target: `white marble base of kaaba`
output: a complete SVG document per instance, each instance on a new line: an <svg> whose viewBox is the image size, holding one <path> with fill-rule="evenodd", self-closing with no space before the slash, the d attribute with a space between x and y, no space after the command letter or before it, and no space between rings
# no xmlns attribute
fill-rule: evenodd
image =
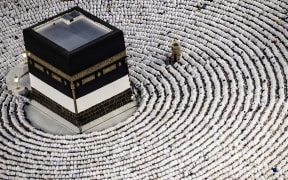
<svg viewBox="0 0 288 180"><path fill-rule="evenodd" d="M80 133L80 129L62 117L48 109L33 99L29 105L25 106L25 110L27 117L30 121L33 126L42 130L49 133L56 134L76 134ZM137 107L134 101L127 104L103 116L88 123L81 127L83 133L89 132L100 131L106 129L115 125L125 120L131 116L136 111Z"/></svg>

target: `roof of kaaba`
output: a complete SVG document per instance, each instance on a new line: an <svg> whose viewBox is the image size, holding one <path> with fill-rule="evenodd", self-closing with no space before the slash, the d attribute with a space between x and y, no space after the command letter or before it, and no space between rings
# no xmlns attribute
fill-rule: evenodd
<svg viewBox="0 0 288 180"><path fill-rule="evenodd" d="M125 51L125 44L123 34L123 32L117 28L102 20L77 6L75 7L43 21L23 30L25 47L28 52L40 58L54 67L69 75L73 75L107 59L116 54Z"/></svg>
<svg viewBox="0 0 288 180"><path fill-rule="evenodd" d="M73 50L81 46L108 33L112 31L111 29L102 24L92 20L88 18L77 10L73 10L73 11L65 14L54 19L53 20L35 27L34 30L48 39L52 41L65 49L69 51Z"/></svg>

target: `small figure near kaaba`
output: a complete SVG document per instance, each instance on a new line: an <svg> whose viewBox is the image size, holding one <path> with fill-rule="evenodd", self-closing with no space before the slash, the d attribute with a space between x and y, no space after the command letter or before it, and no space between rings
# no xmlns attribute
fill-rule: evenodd
<svg viewBox="0 0 288 180"><path fill-rule="evenodd" d="M172 64L173 64L179 60L182 56L180 43L175 39L174 39L172 43L171 50L172 50L172 54L169 59L169 63Z"/></svg>
<svg viewBox="0 0 288 180"><path fill-rule="evenodd" d="M136 104L139 108L141 101L141 94L140 85L138 84L133 84L133 82L131 87L132 91L132 95L131 99L134 101L135 99L136 103Z"/></svg>

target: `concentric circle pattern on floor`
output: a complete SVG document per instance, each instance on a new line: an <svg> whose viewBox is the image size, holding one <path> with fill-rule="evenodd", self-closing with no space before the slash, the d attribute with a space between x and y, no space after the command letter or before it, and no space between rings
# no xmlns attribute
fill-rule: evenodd
<svg viewBox="0 0 288 180"><path fill-rule="evenodd" d="M182 0L134 1L119 0L103 1L87 1L3 0L0 3L0 66L1 88L0 159L0 177L6 179L164 179L288 179L288 120L287 116L288 106L287 81L288 77L288 1L236 0L186 1ZM25 117L23 100L8 93L4 78L9 68L23 61L20 53L24 50L22 30L36 23L70 8L77 5L116 26L124 31L127 50L130 78L133 83L140 85L142 101L136 113L125 121L104 131L85 134L60 136L46 133L33 127ZM164 61L170 53L171 42L175 37L180 41L184 57L176 64L166 66Z"/></svg>

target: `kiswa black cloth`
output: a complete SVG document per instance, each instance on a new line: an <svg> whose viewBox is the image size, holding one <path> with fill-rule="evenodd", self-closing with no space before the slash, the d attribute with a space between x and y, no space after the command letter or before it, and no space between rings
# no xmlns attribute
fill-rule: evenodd
<svg viewBox="0 0 288 180"><path fill-rule="evenodd" d="M23 30L24 40L29 63L29 72L42 81L66 95L72 98L78 98L83 96L108 84L128 74L128 69L126 59L125 43L122 31L82 9L78 7L73 8ZM71 91L71 82L75 88L75 97Z"/></svg>

